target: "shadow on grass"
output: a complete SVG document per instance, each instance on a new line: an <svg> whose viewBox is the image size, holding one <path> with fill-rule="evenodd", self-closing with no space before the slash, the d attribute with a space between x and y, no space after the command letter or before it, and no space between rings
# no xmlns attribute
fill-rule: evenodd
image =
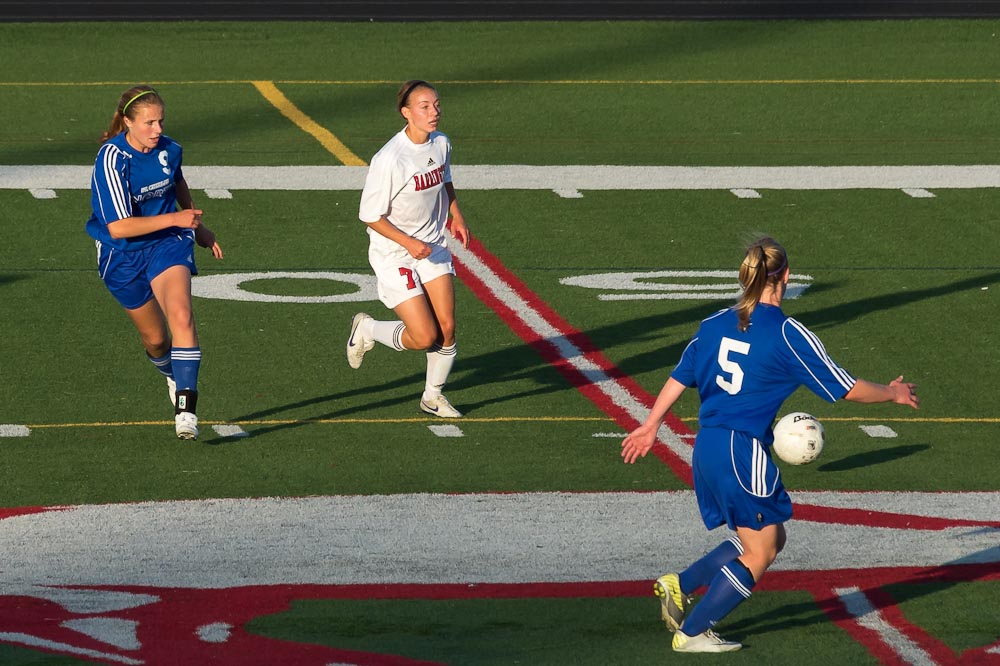
<svg viewBox="0 0 1000 666"><path fill-rule="evenodd" d="M931 448L929 444L920 445L906 445L867 451L821 465L817 469L821 472L840 472L887 463L918 454Z"/></svg>
<svg viewBox="0 0 1000 666"><path fill-rule="evenodd" d="M479 401L455 404L466 415L487 406L515 399L539 396L573 389L571 382L553 368L554 358L551 346L560 340L539 338L526 344L458 360L450 389L461 390L502 382L533 382L535 387ZM419 371L391 381L341 392L334 392L233 417L234 422L274 419L283 413L315 406L317 413L302 420L254 428L251 434L257 436L302 425L309 421L344 418L413 401L415 411L424 379L423 360L420 353L413 353L414 363L420 367ZM689 322L693 336L699 322L722 307L719 303L702 303L677 310L653 314L580 332L572 332L562 337L584 352L610 349L624 341L655 340L660 332ZM936 287L863 298L847 303L796 315L811 327L819 328L848 323L870 312L881 311L984 286L1000 283L1000 272L994 272ZM620 378L657 368L669 369L675 365L690 338L684 338L670 342L654 350L623 359L607 374ZM898 447L894 449L875 451L824 466L824 471L835 471L882 462L917 453L923 448ZM324 406L370 394L373 402L336 409L323 409ZM378 397L405 386L414 386L413 394L396 397ZM221 438L208 443L227 443L234 440Z"/></svg>

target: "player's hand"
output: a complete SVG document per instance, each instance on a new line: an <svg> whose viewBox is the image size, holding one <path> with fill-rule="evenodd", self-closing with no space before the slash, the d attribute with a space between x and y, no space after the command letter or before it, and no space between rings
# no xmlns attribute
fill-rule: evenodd
<svg viewBox="0 0 1000 666"><path fill-rule="evenodd" d="M464 248L468 248L468 244L471 238L471 234L465 221L463 216L459 215L457 216L452 216L449 227L452 235L455 238L461 243Z"/></svg>
<svg viewBox="0 0 1000 666"><path fill-rule="evenodd" d="M645 426L640 426L627 436L622 443L622 450L621 455L625 463L632 464L640 457L645 457L651 448L655 439L656 429Z"/></svg>
<svg viewBox="0 0 1000 666"><path fill-rule="evenodd" d="M423 259L429 257L432 251L432 247L431 245L420 240L411 238L405 247L410 255L416 259Z"/></svg>
<svg viewBox="0 0 1000 666"><path fill-rule="evenodd" d="M909 405L915 409L919 409L919 398L916 394L917 385L913 383L904 382L902 374L888 385L894 394L893 402L898 404Z"/></svg>
<svg viewBox="0 0 1000 666"><path fill-rule="evenodd" d="M223 259L223 253L217 241L214 232L202 225L195 229L195 240L199 246L211 249L213 256L217 259Z"/></svg>
<svg viewBox="0 0 1000 666"><path fill-rule="evenodd" d="M197 229L201 224L201 217L204 211L193 209L183 209L173 213L173 226L188 229Z"/></svg>

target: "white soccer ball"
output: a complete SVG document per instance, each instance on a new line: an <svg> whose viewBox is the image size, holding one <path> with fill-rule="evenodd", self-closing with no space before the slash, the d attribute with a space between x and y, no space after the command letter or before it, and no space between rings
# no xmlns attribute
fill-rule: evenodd
<svg viewBox="0 0 1000 666"><path fill-rule="evenodd" d="M773 427L774 439L772 449L781 460L792 465L802 465L810 463L817 459L823 450L825 439L825 433L822 424L813 416L804 412L792 412L781 418Z"/></svg>

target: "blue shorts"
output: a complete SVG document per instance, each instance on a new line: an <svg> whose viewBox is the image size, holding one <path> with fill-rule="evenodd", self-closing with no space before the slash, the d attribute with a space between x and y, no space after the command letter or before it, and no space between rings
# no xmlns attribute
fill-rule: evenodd
<svg viewBox="0 0 1000 666"><path fill-rule="evenodd" d="M134 251L124 251L109 247L97 241L99 274L111 293L125 309L136 309L143 305L154 297L151 287L152 280L161 273L172 266L186 266L192 275L198 275L194 260L194 240L189 234L177 234L164 239L150 246Z"/></svg>
<svg viewBox="0 0 1000 666"><path fill-rule="evenodd" d="M768 525L784 523L792 517L792 503L781 481L779 470L771 458L769 449L758 440L744 433L720 428L703 428L698 432L693 454L693 467L694 487L700 511L706 527L710 530L725 524L732 530L742 526L756 530Z"/></svg>

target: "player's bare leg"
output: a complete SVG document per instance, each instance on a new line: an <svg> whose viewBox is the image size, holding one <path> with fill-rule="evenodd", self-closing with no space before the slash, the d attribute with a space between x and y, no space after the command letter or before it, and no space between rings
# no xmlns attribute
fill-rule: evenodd
<svg viewBox="0 0 1000 666"><path fill-rule="evenodd" d="M201 359L191 301L191 276L188 267L179 265L168 268L151 281L151 287L158 303L166 318L172 339L171 362L176 383L175 428L178 439L197 439L198 433L196 412L198 395L197 380Z"/></svg>
<svg viewBox="0 0 1000 666"><path fill-rule="evenodd" d="M138 308L130 310L126 309L127 314L140 335L140 339L149 360L159 371L166 381L168 390L168 398L172 408L176 402L176 384L173 377L170 354L171 348L171 340L165 317L157 302L154 298Z"/></svg>
<svg viewBox="0 0 1000 666"><path fill-rule="evenodd" d="M425 386L420 405L422 410L433 415L448 418L459 418L462 414L451 405L441 392L453 367L457 352L455 333L455 306L454 287L452 275L444 275L424 284L425 291L439 334L431 346L427 348L427 369Z"/></svg>

